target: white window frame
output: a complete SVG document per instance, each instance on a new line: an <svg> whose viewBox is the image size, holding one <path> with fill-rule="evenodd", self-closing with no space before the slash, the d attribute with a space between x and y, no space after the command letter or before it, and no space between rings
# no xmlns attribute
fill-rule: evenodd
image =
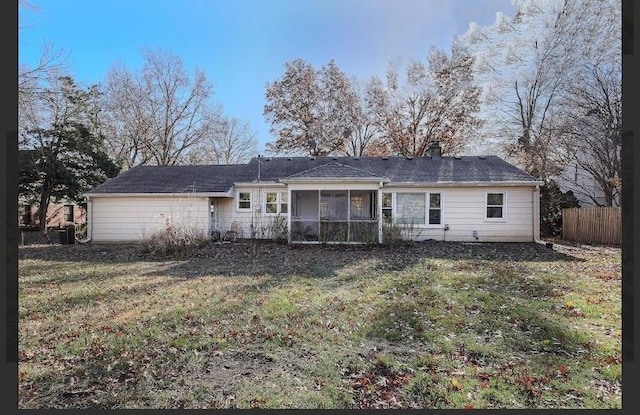
<svg viewBox="0 0 640 415"><path fill-rule="evenodd" d="M445 193L440 189L439 191L416 192L406 191L385 191L381 194L391 194L391 218L393 223L399 224L397 216L397 193L424 194L425 200L425 218L424 223L417 223L413 225L422 228L445 228L445 223L444 219L445 215L444 203L445 205ZM441 224L429 224L430 196L432 194L440 194L440 210L441 214L440 216ZM390 208L381 208L381 213ZM383 221L384 219L384 213L383 215Z"/></svg>
<svg viewBox="0 0 640 415"><path fill-rule="evenodd" d="M280 212L279 201L280 199L279 192L275 191L267 191L266 193L265 191L264 204L264 213L267 215L276 215ZM275 201L271 202L268 201L268 195L270 194L275 194ZM269 212L267 208L268 206L269 205L275 205L275 212Z"/></svg>
<svg viewBox="0 0 640 415"><path fill-rule="evenodd" d="M432 192L426 192L426 207L425 218L426 226L430 228L444 228L444 192L440 191L436 191ZM440 224L430 224L429 222L430 200L430 196L433 194L440 194L440 208L439 206L440 214Z"/></svg>
<svg viewBox="0 0 640 415"><path fill-rule="evenodd" d="M277 210L278 214L288 214L289 209L288 198L288 191L278 191L277 193L277 197L278 201ZM288 205L287 206L287 212L282 212L282 205L284 204ZM283 196L287 196L287 201L283 202Z"/></svg>
<svg viewBox="0 0 640 415"><path fill-rule="evenodd" d="M251 211L253 202L252 192L250 191L238 191L236 197L236 210L242 212L247 212ZM247 208L240 207L240 201L241 203L240 196L242 194L249 194L249 198L248 203L249 201L249 207ZM246 200L242 200L242 202L246 202Z"/></svg>
<svg viewBox="0 0 640 415"><path fill-rule="evenodd" d="M483 214L485 222L507 222L507 191L486 191L484 194L484 214ZM498 205L488 205L488 194L503 194L502 213L502 218L491 218L487 216L487 209L490 207L498 207Z"/></svg>
<svg viewBox="0 0 640 415"><path fill-rule="evenodd" d="M282 212L283 196L288 196L288 192L276 191L265 191L264 196L264 211L265 215L275 216L283 214L286 215L286 212ZM276 203L276 212L267 212L267 195L276 193L276 201L270 203ZM286 202L287 206L288 209L288 202Z"/></svg>
<svg viewBox="0 0 640 415"><path fill-rule="evenodd" d="M390 210L391 212L391 222L394 223L395 219L395 192L382 192L381 201L381 215L382 215L381 219L385 222L385 218L384 214L385 210ZM385 208L384 206L384 202L383 202L385 194L389 194L391 197L391 207L389 208Z"/></svg>

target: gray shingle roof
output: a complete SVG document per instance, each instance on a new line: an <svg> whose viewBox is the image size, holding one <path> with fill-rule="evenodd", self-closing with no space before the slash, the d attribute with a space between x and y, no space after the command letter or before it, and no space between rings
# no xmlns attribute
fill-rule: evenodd
<svg viewBox="0 0 640 415"><path fill-rule="evenodd" d="M342 179L347 178L372 179L379 179L380 177L364 170L335 162L331 162L329 163L320 165L307 170L302 171L280 179L282 180L287 179L311 179L334 178L338 178Z"/></svg>
<svg viewBox="0 0 640 415"><path fill-rule="evenodd" d="M248 164L228 165L163 166L139 166L129 170L93 189L86 194L123 193L173 193L194 192L199 193L226 192L237 182L258 182L258 169L261 181L278 181L287 178L370 177L385 178L392 182L422 182L426 183L457 182L531 182L537 179L496 156L477 157L472 155L462 157L418 157L414 158L396 157L275 157L261 158L258 167L258 158L253 158Z"/></svg>
<svg viewBox="0 0 640 415"><path fill-rule="evenodd" d="M234 184L235 178L245 174L246 165L192 165L188 166L137 166L109 180L86 194L120 193L195 193L226 192Z"/></svg>

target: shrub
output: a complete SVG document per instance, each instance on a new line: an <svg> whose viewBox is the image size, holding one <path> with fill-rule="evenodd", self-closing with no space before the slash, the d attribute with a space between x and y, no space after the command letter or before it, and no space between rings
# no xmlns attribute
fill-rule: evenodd
<svg viewBox="0 0 640 415"><path fill-rule="evenodd" d="M278 241L286 241L288 232L287 221L287 217L278 215L270 220L269 224L267 226L267 230L268 234L273 240Z"/></svg>
<svg viewBox="0 0 640 415"><path fill-rule="evenodd" d="M175 227L167 222L164 228L154 233L149 237L144 239L138 246L138 252L145 254L160 255L170 255L179 253L208 244L209 239L203 231L192 226Z"/></svg>
<svg viewBox="0 0 640 415"><path fill-rule="evenodd" d="M562 192L555 181L551 180L540 188L540 226L541 236L546 237L557 236L561 236L562 230L562 209L576 207L580 207L578 199L574 195L572 191Z"/></svg>

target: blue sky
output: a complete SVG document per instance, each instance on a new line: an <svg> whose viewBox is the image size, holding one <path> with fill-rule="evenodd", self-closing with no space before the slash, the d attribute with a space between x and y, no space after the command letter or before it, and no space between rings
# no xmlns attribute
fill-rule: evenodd
<svg viewBox="0 0 640 415"><path fill-rule="evenodd" d="M272 140L263 113L265 86L283 75L285 61L301 58L318 68L332 59L347 75L365 79L375 75L383 75L389 61L405 62L413 58L425 59L430 46L448 49L453 36L463 34L472 21L484 26L492 23L498 10L512 16L514 8L510 0L133 0L93 1L89 0L28 0L37 10L19 9L19 62L34 66L45 42L64 48L69 54L67 64L70 74L84 84L100 83L111 65L119 61L133 71L141 67L141 49L145 47L167 49L179 55L188 69L200 68L214 85L215 99L223 105L227 115L248 120L253 130L258 132L258 152L263 153L265 143Z"/></svg>

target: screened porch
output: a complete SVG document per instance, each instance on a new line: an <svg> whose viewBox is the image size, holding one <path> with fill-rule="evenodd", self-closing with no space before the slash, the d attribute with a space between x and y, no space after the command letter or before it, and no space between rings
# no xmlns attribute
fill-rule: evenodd
<svg viewBox="0 0 640 415"><path fill-rule="evenodd" d="M375 243L379 241L379 225L378 216L377 191L373 190L291 190L291 242Z"/></svg>

